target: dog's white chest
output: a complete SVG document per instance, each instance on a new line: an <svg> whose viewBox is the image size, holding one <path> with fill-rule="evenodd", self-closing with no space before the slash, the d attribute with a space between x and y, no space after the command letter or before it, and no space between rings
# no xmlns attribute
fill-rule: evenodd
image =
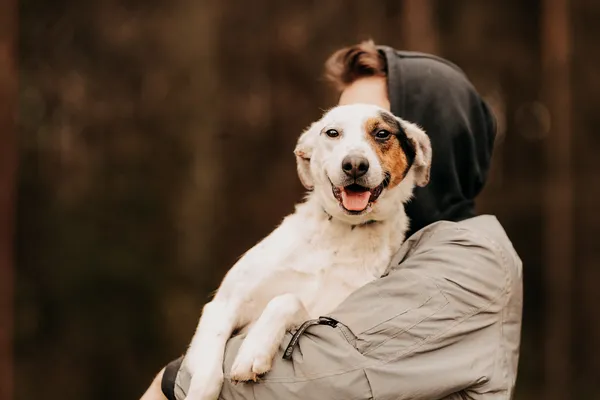
<svg viewBox="0 0 600 400"><path fill-rule="evenodd" d="M355 290L379 277L374 270L369 271L363 268L359 265L340 264L334 267L322 271L314 276L313 284L308 286L305 292L302 288L298 294L303 301L310 316L314 318L328 314L332 311ZM381 270L385 269L384 264L381 264Z"/></svg>
<svg viewBox="0 0 600 400"><path fill-rule="evenodd" d="M390 241L389 227L383 226L363 226L352 228L346 225L331 223L325 223L312 230L310 226L305 226L303 245L297 248L297 253L292 263L288 266L297 280L294 291L302 300L311 316L315 318L330 312L355 290L381 276L387 267L393 251Z"/></svg>

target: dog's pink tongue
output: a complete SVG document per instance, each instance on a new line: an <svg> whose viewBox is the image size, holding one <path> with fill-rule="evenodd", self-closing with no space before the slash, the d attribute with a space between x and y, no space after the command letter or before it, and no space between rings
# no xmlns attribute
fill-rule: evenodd
<svg viewBox="0 0 600 400"><path fill-rule="evenodd" d="M344 207L348 210L353 211L360 211L364 210L367 206L370 198L371 193L369 191L361 192L354 192L343 190L342 193L342 203Z"/></svg>

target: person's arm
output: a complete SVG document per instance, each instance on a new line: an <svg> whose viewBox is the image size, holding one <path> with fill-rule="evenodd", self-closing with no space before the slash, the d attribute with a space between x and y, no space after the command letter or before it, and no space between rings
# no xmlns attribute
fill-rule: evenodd
<svg viewBox="0 0 600 400"><path fill-rule="evenodd" d="M403 399L442 399L462 391L472 399L509 399L514 384L520 331L521 303L521 280L520 263L516 256L487 238L450 224L442 229L427 230L402 248L415 250L400 257L388 275L356 291L330 316L341 323L337 327L317 326L310 328L301 338L291 361L276 358L272 371L259 383L233 384L227 377L235 353L243 338L235 337L228 342L224 368L226 378L220 399L309 399L313 398L352 399L386 398ZM177 376L178 400L183 399L189 379L184 365ZM289 339L289 334L281 345L280 352L284 351Z"/></svg>
<svg viewBox="0 0 600 400"><path fill-rule="evenodd" d="M507 240L503 246L485 236L449 223L447 228L432 231L421 236L413 254L406 255L400 264L386 277L360 290L343 303L332 316L346 321L357 337L356 346L362 354L378 361L364 368L376 398L413 399L437 399L465 390L471 398L508 399L513 389L516 376L521 322L522 296L521 263ZM362 300L367 298L373 298L368 307ZM365 309L363 315L356 314L356 309Z"/></svg>
<svg viewBox="0 0 600 400"><path fill-rule="evenodd" d="M163 368L157 375L154 379L149 387L146 391L142 396L140 400L167 400L161 389L161 385L164 377L164 373L165 369ZM173 384L174 386L174 379Z"/></svg>

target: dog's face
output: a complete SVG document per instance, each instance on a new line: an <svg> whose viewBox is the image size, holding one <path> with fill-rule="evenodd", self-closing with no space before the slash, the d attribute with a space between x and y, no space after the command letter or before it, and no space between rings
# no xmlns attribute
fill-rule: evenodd
<svg viewBox="0 0 600 400"><path fill-rule="evenodd" d="M414 185L424 186L428 183L431 160L431 148L429 138L419 127L396 117L388 111L373 105L355 104L334 107L302 134L295 151L297 159L299 177L306 188L314 191L329 214L352 223L359 223L377 217L384 217L390 212L397 212L399 206L410 198Z"/></svg>

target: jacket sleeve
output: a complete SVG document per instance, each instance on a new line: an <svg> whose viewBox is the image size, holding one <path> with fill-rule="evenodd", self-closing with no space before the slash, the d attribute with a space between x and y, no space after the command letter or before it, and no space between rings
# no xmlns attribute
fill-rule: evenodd
<svg viewBox="0 0 600 400"><path fill-rule="evenodd" d="M516 362L519 344L522 296L520 262L514 253L487 237L453 225L421 237L412 254L407 254L399 265L393 265L389 275L360 290L345 301L332 316L345 322L356 337L356 348L363 356L373 361L364 368L375 398L412 399L440 399L462 390L468 398L509 399L513 390L516 372ZM364 313L355 313L359 309L364 309Z"/></svg>
<svg viewBox="0 0 600 400"><path fill-rule="evenodd" d="M231 338L227 347L224 366L225 382L220 399L239 399L425 399L429 400L449 398L510 399L515 371L511 371L511 352L518 351L520 320L520 266L492 240L453 226L420 235L417 242L409 245L410 251L398 257L387 275L361 288L350 296L330 317L340 322L336 327L314 326L303 334L290 362L277 356L272 369L260 383L234 384L228 379L228 373L242 338ZM288 333L280 348L281 355L291 337ZM182 378L179 391L184 395L186 382ZM517 298L515 307L509 307L510 298Z"/></svg>

